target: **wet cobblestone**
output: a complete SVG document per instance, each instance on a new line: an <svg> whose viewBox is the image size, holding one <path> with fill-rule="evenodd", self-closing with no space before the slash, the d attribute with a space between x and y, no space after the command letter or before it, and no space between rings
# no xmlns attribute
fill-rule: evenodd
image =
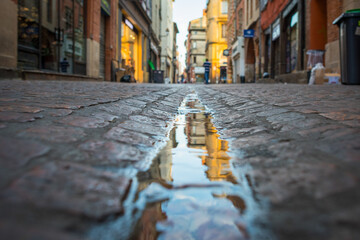
<svg viewBox="0 0 360 240"><path fill-rule="evenodd" d="M0 216L0 235L26 239L41 237L56 236L60 239L84 239L88 229L110 219L116 218L123 210L123 202L134 177L139 169L145 170L159 147L163 145L179 106L185 95L195 90L204 104L215 116L214 123L236 154L234 164L235 171L246 172L254 193L268 201L270 208L268 223L278 239L360 239L360 194L359 190L360 162L360 88L356 86L253 85L143 85L85 82L0 81L0 162L3 167L0 171L0 212L15 213ZM199 237L207 234L199 228ZM179 236L186 237L186 233L179 231ZM24 232L16 232L20 225Z"/></svg>
<svg viewBox="0 0 360 240"><path fill-rule="evenodd" d="M10 219L0 215L0 222L10 222L5 226L0 223L0 237L9 236L25 239L47 238L52 233L63 239L84 239L84 226L94 225L99 221L118 216L123 212L122 204L132 183L131 179L138 173L130 169L146 169L151 162L152 157L167 139L166 135L179 105L188 91L188 87L183 87L180 93L175 86L153 85L141 85L82 82L0 81L0 160L2 167L0 181L0 211L10 213ZM22 227L24 234L13 232ZM64 221L68 224L65 228Z"/></svg>
<svg viewBox="0 0 360 240"><path fill-rule="evenodd" d="M360 107L358 103L360 99L360 87L338 86L261 85L222 85L205 87L196 86L200 99L213 111L215 118L215 125L220 128L221 136L230 141L233 151L239 152L235 164L236 168L240 171L243 166L248 164L252 167L248 174L255 180L255 191L267 198L270 204L269 222L277 239L360 239L360 218L358 214L360 197L359 187L360 179L360 130L359 125ZM229 111L234 114L228 116ZM341 215L341 220L337 219Z"/></svg>

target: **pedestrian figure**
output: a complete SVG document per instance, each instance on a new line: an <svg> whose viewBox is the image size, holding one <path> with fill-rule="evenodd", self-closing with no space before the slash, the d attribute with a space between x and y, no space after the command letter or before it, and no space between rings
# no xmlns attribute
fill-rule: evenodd
<svg viewBox="0 0 360 240"><path fill-rule="evenodd" d="M209 76L211 65L211 64L208 60L207 58L206 60L203 65L203 66L205 69L205 76L204 74L205 80L205 84L208 84L209 82Z"/></svg>
<svg viewBox="0 0 360 240"><path fill-rule="evenodd" d="M61 72L67 73L67 69L70 65L68 61L67 62L67 58L62 58L64 59L60 62Z"/></svg>

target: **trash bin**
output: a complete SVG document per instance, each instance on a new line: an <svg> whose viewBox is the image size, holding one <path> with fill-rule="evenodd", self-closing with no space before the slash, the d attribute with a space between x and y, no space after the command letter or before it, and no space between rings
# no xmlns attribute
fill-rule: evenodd
<svg viewBox="0 0 360 240"><path fill-rule="evenodd" d="M340 54L341 76L341 80L343 84L356 85L360 85L360 9L345 12L332 23L339 26L340 40Z"/></svg>
<svg viewBox="0 0 360 240"><path fill-rule="evenodd" d="M164 83L164 71L160 70L154 70L153 73L153 83Z"/></svg>

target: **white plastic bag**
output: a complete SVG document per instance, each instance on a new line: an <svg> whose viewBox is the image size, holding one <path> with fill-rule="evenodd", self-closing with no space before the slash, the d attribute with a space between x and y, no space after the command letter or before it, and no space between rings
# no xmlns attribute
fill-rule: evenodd
<svg viewBox="0 0 360 240"><path fill-rule="evenodd" d="M314 85L315 83L316 77L316 73L317 71L321 71L321 74L318 75L323 78L325 68L324 67L322 63L317 63L314 68L312 68L311 72L311 76L309 81L309 85Z"/></svg>

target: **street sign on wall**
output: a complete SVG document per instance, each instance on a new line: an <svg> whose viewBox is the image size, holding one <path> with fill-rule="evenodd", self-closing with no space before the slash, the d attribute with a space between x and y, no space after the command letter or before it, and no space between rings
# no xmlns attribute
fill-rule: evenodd
<svg viewBox="0 0 360 240"><path fill-rule="evenodd" d="M244 37L247 38L253 38L254 36L254 32L256 32L252 29L247 29L245 30L244 31Z"/></svg>

